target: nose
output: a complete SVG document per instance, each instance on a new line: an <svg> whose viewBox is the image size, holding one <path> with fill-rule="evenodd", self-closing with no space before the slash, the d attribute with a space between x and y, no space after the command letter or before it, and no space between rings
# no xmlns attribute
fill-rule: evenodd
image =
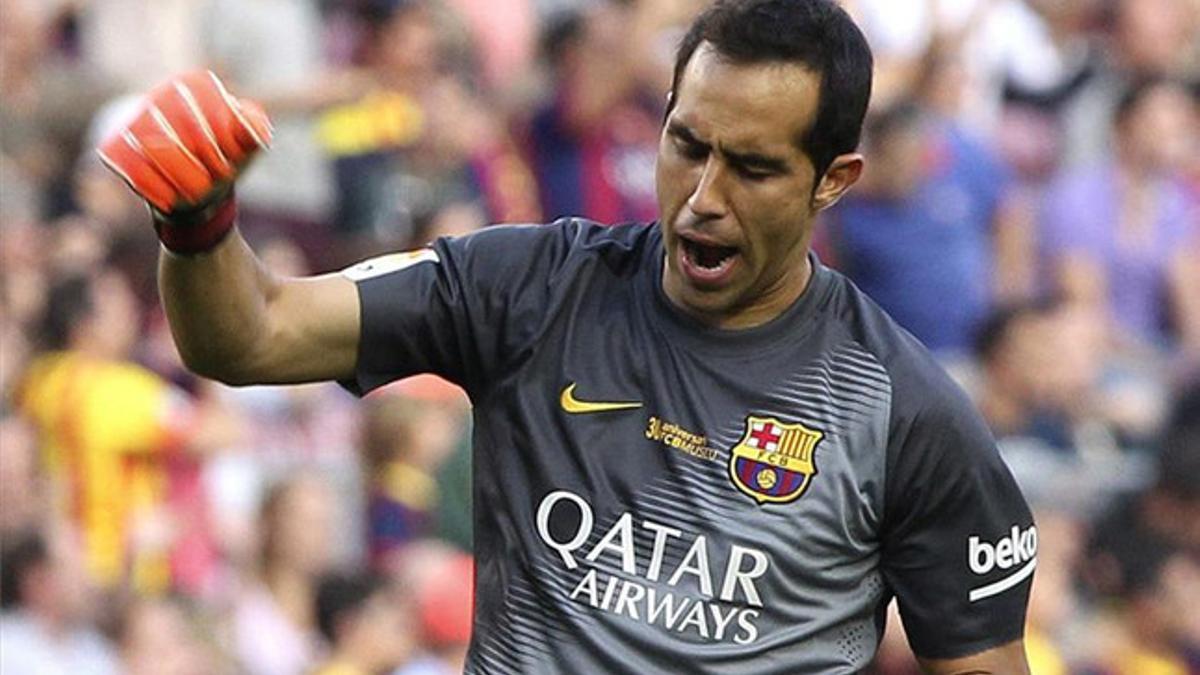
<svg viewBox="0 0 1200 675"><path fill-rule="evenodd" d="M718 219L727 214L727 204L723 186L724 169L721 164L720 159L713 153L708 157L699 180L687 202L688 208L698 217L702 219Z"/></svg>

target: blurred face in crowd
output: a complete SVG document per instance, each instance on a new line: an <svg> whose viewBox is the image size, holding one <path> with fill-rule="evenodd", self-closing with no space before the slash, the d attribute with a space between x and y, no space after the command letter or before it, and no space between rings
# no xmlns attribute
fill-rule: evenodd
<svg viewBox="0 0 1200 675"><path fill-rule="evenodd" d="M374 594L361 609L346 618L340 632L343 639L343 649L374 672L390 671L403 663L410 656L414 646L415 629L409 608L395 589L386 589Z"/></svg>
<svg viewBox="0 0 1200 675"><path fill-rule="evenodd" d="M91 285L92 309L90 316L83 322L76 337L77 346L104 358L119 360L127 358L137 340L141 326L137 300L124 276L112 270L105 270L94 278Z"/></svg>
<svg viewBox="0 0 1200 675"><path fill-rule="evenodd" d="M399 10L387 22L377 40L377 64L392 78L398 81L406 79L419 79L433 75L437 68L441 42L436 21L430 10L421 4Z"/></svg>
<svg viewBox="0 0 1200 675"><path fill-rule="evenodd" d="M37 61L44 49L45 30L33 0L5 0L4 11L0 12L0 75L11 77L14 71L21 71L37 65Z"/></svg>
<svg viewBox="0 0 1200 675"><path fill-rule="evenodd" d="M1162 644L1194 647L1200 644L1200 620L1194 606L1195 599L1200 597L1200 564L1190 555L1181 552L1174 555L1164 563L1155 586L1134 599L1134 610L1131 616L1136 631L1143 637Z"/></svg>
<svg viewBox="0 0 1200 675"><path fill-rule="evenodd" d="M1118 127L1123 154L1144 169L1156 172L1171 172L1179 170L1200 151L1200 141L1197 137L1196 106L1189 94L1180 86L1168 82L1153 87L1142 96Z"/></svg>
<svg viewBox="0 0 1200 675"><path fill-rule="evenodd" d="M840 175L841 181L826 181L814 194L815 169L797 142L816 120L820 75L794 63L739 64L725 59L705 42L699 46L686 67L660 139L656 173L656 183L666 256L663 290L675 305L708 323L725 328L744 328L764 323L783 311L803 291L811 272L807 257L815 212L831 204L856 180L862 161L848 154L836 159L828 175Z"/></svg>
<svg viewBox="0 0 1200 675"><path fill-rule="evenodd" d="M331 560L331 542L333 535L335 501L331 490L323 483L314 478L305 477L296 480L288 488L266 526L271 530L267 538L273 549L270 562L307 574L319 574L327 568Z"/></svg>
<svg viewBox="0 0 1200 675"><path fill-rule="evenodd" d="M1190 53L1189 45L1196 27L1196 12L1188 4L1189 0L1120 0L1117 6L1115 33L1115 43L1126 68L1142 74L1170 75L1182 62L1183 56Z"/></svg>
<svg viewBox="0 0 1200 675"><path fill-rule="evenodd" d="M1105 324L1101 316L1091 308L1069 304L1057 309L1044 318L1039 332L1041 355L1040 367L1035 372L1031 367L1031 375L1036 376L1038 387L1036 391L1039 399L1051 405L1068 410L1075 409L1089 399L1088 395L1099 378L1105 351Z"/></svg>
<svg viewBox="0 0 1200 675"><path fill-rule="evenodd" d="M1051 363L1055 357L1046 340L1049 333L1049 320L1035 312L1028 312L1014 319L1006 330L1002 342L986 363L990 377L996 386L1003 387L1009 395L1021 398L1033 405L1045 402L1046 397L1041 391L1044 381L1040 375Z"/></svg>
<svg viewBox="0 0 1200 675"><path fill-rule="evenodd" d="M909 197L919 186L925 174L925 152L927 144L920 119L913 119L889 130L878 138L872 140L872 163L864 173L863 189L877 196L889 199L903 199Z"/></svg>

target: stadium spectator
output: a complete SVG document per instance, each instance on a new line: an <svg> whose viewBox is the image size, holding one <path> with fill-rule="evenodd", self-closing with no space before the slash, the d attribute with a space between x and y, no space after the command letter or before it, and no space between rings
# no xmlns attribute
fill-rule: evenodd
<svg viewBox="0 0 1200 675"><path fill-rule="evenodd" d="M317 0L208 0L204 34L209 65L233 86L253 94L274 118L272 152L255 164L238 187L244 206L243 225L252 235L288 235L301 244L309 256L326 256L332 243L328 225L332 217L335 195L332 168L316 138L316 119L323 110L360 99L375 86L369 73L357 67L333 66L325 56L322 18ZM329 260L318 260L324 265L333 263Z"/></svg>
<svg viewBox="0 0 1200 675"><path fill-rule="evenodd" d="M1096 524L1093 546L1100 552L1091 581L1103 592L1115 592L1122 584L1121 567L1105 563L1106 552L1121 550L1136 543L1128 544L1123 541L1124 533L1135 532L1162 539L1192 552L1200 552L1200 416L1196 412L1200 407L1197 403L1200 387L1195 386L1181 398L1171 424L1164 432L1162 449L1156 457L1155 481L1146 490L1117 502Z"/></svg>
<svg viewBox="0 0 1200 675"><path fill-rule="evenodd" d="M32 529L5 540L0 558L0 635L4 641L0 653L0 671L8 675L115 675L118 671L112 648L91 624L93 593L86 580L79 554L66 530L56 530L51 534Z"/></svg>
<svg viewBox="0 0 1200 675"><path fill-rule="evenodd" d="M1041 222L1041 250L1049 283L1070 300L1105 313L1117 344L1196 350L1200 347L1200 306L1191 287L1185 286L1200 258L1200 205L1190 200L1179 179L1182 162L1195 140L1192 102L1186 90L1168 81L1151 79L1131 87L1123 96L1113 123L1117 140L1110 155L1098 165L1065 173L1046 193Z"/></svg>
<svg viewBox="0 0 1200 675"><path fill-rule="evenodd" d="M4 505L0 512L0 543L8 541L10 535L19 534L38 527L47 521L48 501L38 456L35 432L24 419L7 413L0 413L0 469L0 493L3 497Z"/></svg>
<svg viewBox="0 0 1200 675"><path fill-rule="evenodd" d="M175 500L197 487L198 454L205 450L191 442L200 422L186 394L129 360L141 328L136 301L122 275L102 266L88 273L68 276L55 282L48 294L40 344L45 351L32 362L21 387L20 408L37 427L42 458L50 480L57 514L70 518L82 535L86 570L93 581L109 590L127 583L142 591L164 590L174 583L196 589L211 570L211 542L204 542L203 499ZM174 518L189 518L189 530L175 529Z"/></svg>
<svg viewBox="0 0 1200 675"><path fill-rule="evenodd" d="M333 536L334 496L325 482L313 475L298 475L273 486L262 503L260 526L261 557L253 575L238 593L232 617L232 650L236 663L250 675L304 675L317 663L320 652L315 600L317 581L332 565L332 553L329 543Z"/></svg>
<svg viewBox="0 0 1200 675"><path fill-rule="evenodd" d="M949 122L930 115L913 102L904 102L877 114L867 124L866 144L873 161L864 174L862 184L831 211L829 230L838 267L931 350L953 357L962 357L996 296L996 242L1012 224L1002 219L1009 172L990 151ZM929 260L930 251L937 250L936 260ZM947 296L956 298L952 305L945 302Z"/></svg>
<svg viewBox="0 0 1200 675"><path fill-rule="evenodd" d="M1194 555L1167 540L1141 534L1136 529L1125 533L1127 540L1120 548L1107 551L1107 560L1119 570L1119 583L1109 590L1119 609L1105 611L1100 618L1106 627L1105 640L1094 645L1089 660L1094 670L1107 675L1141 675L1147 673L1161 673L1165 675L1186 675L1194 672L1200 652L1200 622L1195 611L1194 599L1200 596L1200 565Z"/></svg>
<svg viewBox="0 0 1200 675"><path fill-rule="evenodd" d="M536 48L537 14L535 0L449 0L446 4L453 9L469 32L476 51L474 62L483 88L501 95L521 86L534 65Z"/></svg>
<svg viewBox="0 0 1200 675"><path fill-rule="evenodd" d="M976 342L976 353L982 370L976 400L993 433L1001 443L1017 438L1036 441L1049 450L1067 453L1075 452L1072 421L1068 411L1059 406L1074 401L1082 393L1077 386L1069 386L1065 392L1060 385L1066 384L1055 364L1060 355L1054 333L1056 327L1054 313L1062 309L1061 304L1031 302L997 309L983 324Z"/></svg>
<svg viewBox="0 0 1200 675"><path fill-rule="evenodd" d="M406 607L394 585L385 578L368 573L331 573L322 577L317 587L315 613L320 632L330 646L330 657L312 675L381 675L390 672L407 659L412 647L411 621Z"/></svg>
<svg viewBox="0 0 1200 675"><path fill-rule="evenodd" d="M172 74L198 68L204 61L204 43L199 29L210 0L72 0L58 4L71 6L81 58L104 78L114 82L125 92L142 91Z"/></svg>
<svg viewBox="0 0 1200 675"><path fill-rule="evenodd" d="M13 163L16 169L36 186L35 211L38 216L58 217L70 210L70 176L73 163L83 147L83 135L93 111L116 90L85 63L79 63L59 48L56 21L66 9L66 3L28 0L6 1L0 21L0 95L5 100L0 109L0 155ZM11 198L6 190L5 199Z"/></svg>
<svg viewBox="0 0 1200 675"><path fill-rule="evenodd" d="M434 404L397 393L387 393L370 398L365 405L362 438L363 454L368 473L368 548L371 562L378 569L389 569L395 554L402 551L406 544L432 535L436 527L435 517L439 503L437 470L453 449L458 418L450 411L440 409Z"/></svg>
<svg viewBox="0 0 1200 675"><path fill-rule="evenodd" d="M1094 59L1095 73L1060 112L1064 130L1063 165L1069 169L1084 169L1103 161L1112 146L1120 142L1109 123L1129 88L1144 80L1167 78L1193 78L1198 76L1196 52L1200 39L1200 11L1192 0L1116 0L1101 5L1102 13L1100 40L1104 47Z"/></svg>
<svg viewBox="0 0 1200 675"><path fill-rule="evenodd" d="M1075 581L1083 545L1083 528L1078 518L1068 512L1035 508L1039 537L1038 569L1033 582L1025 640L1031 673L1038 675L1067 675L1070 671L1069 656L1063 645L1068 644L1073 619L1079 612Z"/></svg>
<svg viewBox="0 0 1200 675"><path fill-rule="evenodd" d="M614 0L605 0L590 7L558 16L547 28L541 42L552 73L551 98L535 111L526 131L526 143L537 180L544 217L551 219L567 216L582 216L606 223L653 219L657 213L653 189L654 161L663 106L663 94L669 82L669 67L656 49L660 35L688 17L690 4L681 1L674 12L665 12L654 2L625 3Z"/></svg>
<svg viewBox="0 0 1200 675"><path fill-rule="evenodd" d="M379 87L357 102L332 108L322 115L317 131L328 154L333 157L339 202L334 226L356 255L383 245L407 247L427 240L426 231L442 227L437 222L444 218L469 221L459 226L474 230L489 222L537 219L536 184L497 112L465 84L462 75L451 68L447 22L432 3L423 0L408 2L367 2L360 9L368 24L362 58Z"/></svg>

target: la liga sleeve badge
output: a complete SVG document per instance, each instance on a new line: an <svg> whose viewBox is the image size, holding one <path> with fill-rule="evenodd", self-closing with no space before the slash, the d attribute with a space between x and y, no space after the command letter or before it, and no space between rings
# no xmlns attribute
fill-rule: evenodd
<svg viewBox="0 0 1200 675"><path fill-rule="evenodd" d="M730 451L729 472L732 482L739 490L760 503L790 503L803 495L818 471L815 461L816 448L824 436L823 432L795 423L785 423L775 418L750 415L747 419L743 435Z"/></svg>

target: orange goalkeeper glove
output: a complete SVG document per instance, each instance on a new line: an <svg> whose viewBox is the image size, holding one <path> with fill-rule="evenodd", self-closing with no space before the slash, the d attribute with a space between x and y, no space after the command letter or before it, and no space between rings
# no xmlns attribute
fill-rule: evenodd
<svg viewBox="0 0 1200 675"><path fill-rule="evenodd" d="M193 72L175 78L151 90L135 119L103 141L97 151L102 161L150 204L159 238L170 251L186 254L202 252L216 246L232 228L236 212L231 183L259 150L268 146L272 127L263 109L252 101L234 98L212 72Z"/></svg>

